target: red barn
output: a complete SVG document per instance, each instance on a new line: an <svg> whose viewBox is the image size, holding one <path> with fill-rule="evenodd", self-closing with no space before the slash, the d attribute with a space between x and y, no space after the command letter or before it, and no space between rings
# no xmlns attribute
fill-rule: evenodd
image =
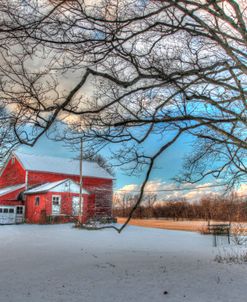
<svg viewBox="0 0 247 302"><path fill-rule="evenodd" d="M73 159L34 155L17 152L13 152L1 170L0 179L0 223L9 223L20 222L23 216L28 223L62 222L66 222L78 217L79 211L79 199L80 195L79 178L79 161ZM82 170L83 189L82 192L82 219L84 223L91 218L112 217L112 211L113 177L104 169L99 166L96 162L87 161L83 161Z"/></svg>

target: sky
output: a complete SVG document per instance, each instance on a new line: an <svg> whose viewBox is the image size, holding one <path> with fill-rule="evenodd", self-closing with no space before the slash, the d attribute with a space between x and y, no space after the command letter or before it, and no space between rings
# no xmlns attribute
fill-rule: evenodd
<svg viewBox="0 0 247 302"><path fill-rule="evenodd" d="M172 182L172 177L176 176L182 168L182 164L183 158L188 151L189 153L190 147L184 138L179 141L169 148L166 153L161 156L157 161L151 176L151 180L156 180L164 182ZM77 152L73 152L68 149L63 142L52 141L44 135L35 145L34 147L22 146L18 149L26 153L31 153L36 154L53 156L58 157L69 157L74 158L78 156ZM127 185L133 184L137 186L141 183L144 173L142 175L134 176L127 175L125 171L124 171L119 168L114 168L116 174L115 189L120 189ZM102 155L107 157L108 155L105 150Z"/></svg>
<svg viewBox="0 0 247 302"><path fill-rule="evenodd" d="M202 196L219 192L221 193L222 187L211 187L218 183L211 179L198 184L187 184L182 187L187 189L184 191L177 190L179 186L171 179L178 175L182 168L183 159L185 155L192 151L190 144L191 143L188 137L184 137L177 142L177 143L173 145L159 158L151 175L151 178L145 191L157 194L159 200L175 200L181 198L181 197L191 201L199 200ZM72 152L66 148L64 143L53 141L44 136L43 135L34 147L21 146L19 149L23 152L28 153L58 157L65 157L74 158L78 156L77 152ZM131 193L135 194L138 192L144 174L136 176L128 176L125 172L118 168L115 168L116 176L114 186L114 190L120 194ZM243 184L238 190L241 196L247 192L247 185ZM101 155L107 156L107 153ZM192 189L190 188L195 188L196 190Z"/></svg>

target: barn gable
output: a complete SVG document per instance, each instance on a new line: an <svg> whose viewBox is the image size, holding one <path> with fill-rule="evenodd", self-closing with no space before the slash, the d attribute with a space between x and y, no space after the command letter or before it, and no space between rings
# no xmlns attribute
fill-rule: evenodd
<svg viewBox="0 0 247 302"><path fill-rule="evenodd" d="M11 154L2 168L0 174L0 188L4 188L7 187L25 183L26 181L26 173L25 169L18 159L16 157L14 154Z"/></svg>

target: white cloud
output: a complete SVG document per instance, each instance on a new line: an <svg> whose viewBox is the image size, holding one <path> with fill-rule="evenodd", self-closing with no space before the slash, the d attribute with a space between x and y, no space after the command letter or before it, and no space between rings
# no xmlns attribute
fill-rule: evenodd
<svg viewBox="0 0 247 302"><path fill-rule="evenodd" d="M247 195L247 184L241 184L239 188L239 189L235 192L241 196L243 195Z"/></svg>
<svg viewBox="0 0 247 302"><path fill-rule="evenodd" d="M203 196L211 194L223 194L224 192L222 187L221 187L216 183L210 183L210 182L202 184L196 184L198 185L186 183L182 187L183 190L174 183L169 183L158 179L159 180L153 180L148 182L145 189L145 193L150 193L157 194L157 201L177 200L178 199L184 198L192 202L198 200L200 200ZM140 189L140 186L136 184L127 184L115 192L118 194L127 194L131 193L136 195ZM247 193L247 184L242 184L235 192L241 196Z"/></svg>
<svg viewBox="0 0 247 302"><path fill-rule="evenodd" d="M130 185L126 185L122 187L122 188L115 192L118 193L124 193L122 194L127 193L125 194L130 193L134 193L134 192L139 190L139 186L135 184L128 184Z"/></svg>

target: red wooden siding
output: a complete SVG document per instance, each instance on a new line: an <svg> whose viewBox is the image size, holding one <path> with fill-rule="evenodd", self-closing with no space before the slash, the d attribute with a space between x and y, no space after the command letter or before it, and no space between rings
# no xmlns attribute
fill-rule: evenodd
<svg viewBox="0 0 247 302"><path fill-rule="evenodd" d="M40 184L48 182L53 182L69 178L70 179L76 181L74 182L79 182L80 178L79 176L75 175L61 174L45 172L33 171L29 171L28 174L28 182L29 186ZM110 188L112 187L112 179L106 179L87 177L83 177L83 186L86 190L87 188L92 190L96 189L100 186Z"/></svg>
<svg viewBox="0 0 247 302"><path fill-rule="evenodd" d="M72 218L67 216L72 216L72 200L73 196L79 197L79 194L72 193L66 192L60 193L62 192L49 192L45 193L28 195L26 197L26 221L29 223L45 223L49 216L52 216L52 195L61 196L61 211L59 216L64 216L63 222L68 222ZM88 195L83 195L83 212L84 220L90 219L90 215L94 214L89 210L92 204L88 205ZM39 205L35 205L36 196L40 198Z"/></svg>
<svg viewBox="0 0 247 302"><path fill-rule="evenodd" d="M25 216L26 214L26 222L31 223L45 223L45 221L41 221L42 219L41 214L42 216L42 211L43 209L45 212L46 207L46 195L44 194L38 194L36 195L28 195L27 194L25 203L26 207ZM35 204L35 200L36 196L39 196L40 198L39 204L37 207Z"/></svg>
<svg viewBox="0 0 247 302"><path fill-rule="evenodd" d="M28 185L31 186L39 184L43 184L47 182L53 182L69 178L69 179L79 182L79 176L69 175L64 174L60 174L45 172L33 171L29 171L28 174Z"/></svg>
<svg viewBox="0 0 247 302"><path fill-rule="evenodd" d="M13 158L15 159L10 158L1 174L0 179L0 188L2 188L15 185L17 184L21 184L25 183L25 177L26 173L25 171L17 159Z"/></svg>
<svg viewBox="0 0 247 302"><path fill-rule="evenodd" d="M94 205L95 209L95 216L111 216L112 208L112 197L113 183L112 179L106 179L87 177L83 177L83 187L87 190L92 194L89 198L89 202ZM76 175L69 175L44 172L28 171L28 185L30 186L38 184L42 184L48 182L52 182L62 180L68 178L73 180L79 184L80 177Z"/></svg>

